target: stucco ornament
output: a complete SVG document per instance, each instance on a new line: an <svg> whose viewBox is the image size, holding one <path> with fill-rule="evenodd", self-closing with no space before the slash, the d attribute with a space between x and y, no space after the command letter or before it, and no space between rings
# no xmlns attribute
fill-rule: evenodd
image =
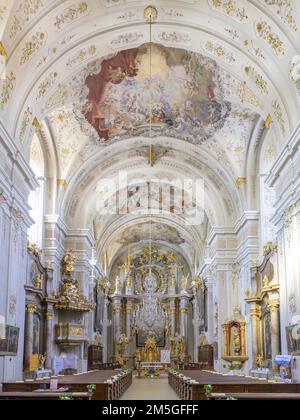
<svg viewBox="0 0 300 420"><path fill-rule="evenodd" d="M298 55L293 58L291 62L291 68L290 75L292 80L296 85L297 90L300 92L300 55Z"/></svg>

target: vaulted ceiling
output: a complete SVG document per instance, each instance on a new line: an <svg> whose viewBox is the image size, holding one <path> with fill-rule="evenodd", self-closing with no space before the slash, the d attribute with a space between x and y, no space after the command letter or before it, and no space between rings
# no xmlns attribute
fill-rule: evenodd
<svg viewBox="0 0 300 420"><path fill-rule="evenodd" d="M130 243L142 242L141 232L147 232L147 220L138 214L117 218L100 216L96 206L99 183L103 178L115 179L120 171L127 171L132 188L137 188L136 179L147 181L151 177L203 178L205 183L205 220L199 227L187 227L170 215L161 215L155 219L156 240L170 243L192 257L190 249L203 246L209 226L233 226L243 210L256 208L255 197L241 187L239 180L247 179L249 185L257 175L257 160L270 167L299 120L299 97L289 76L291 59L300 53L300 3L294 0L211 0L153 1L159 14L153 29L154 122L152 143L160 151L153 167L148 164L146 151L149 146L149 26L145 24L144 11L149 1L121 0L17 0L0 0L1 67L3 76L0 85L0 119L28 158L34 132L39 137L46 158L50 192L48 211L62 215L70 227L90 227L99 242L99 249L109 249L111 256Z"/></svg>

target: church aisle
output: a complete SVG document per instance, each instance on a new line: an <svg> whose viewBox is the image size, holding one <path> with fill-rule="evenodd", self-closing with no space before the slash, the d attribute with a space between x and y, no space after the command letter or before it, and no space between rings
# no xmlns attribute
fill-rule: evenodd
<svg viewBox="0 0 300 420"><path fill-rule="evenodd" d="M154 379L140 379L134 378L132 386L128 390L123 396L120 400L158 400L162 401L165 400L169 400L174 401L179 399L175 392L173 390L168 383L168 378Z"/></svg>

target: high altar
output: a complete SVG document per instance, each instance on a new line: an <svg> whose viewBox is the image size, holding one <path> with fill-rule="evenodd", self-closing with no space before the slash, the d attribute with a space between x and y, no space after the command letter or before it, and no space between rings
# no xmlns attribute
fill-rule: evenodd
<svg viewBox="0 0 300 420"><path fill-rule="evenodd" d="M188 362L192 356L194 349L189 346L189 339L193 333L192 317L193 305L193 298L192 287L189 283L189 269L185 261L177 256L174 252L160 250L156 245L151 248L145 247L128 256L116 265L118 269L112 270L111 279L114 289L110 291L108 298L112 306L112 334L115 345L113 359L121 365L141 368L145 369L146 365L161 369L164 365L161 361L161 350L170 351L170 360L172 364Z"/></svg>

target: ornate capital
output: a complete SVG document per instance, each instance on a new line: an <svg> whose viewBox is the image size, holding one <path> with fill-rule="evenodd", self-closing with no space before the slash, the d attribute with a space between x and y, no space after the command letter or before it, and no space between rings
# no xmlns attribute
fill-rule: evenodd
<svg viewBox="0 0 300 420"><path fill-rule="evenodd" d="M53 320L54 316L55 315L51 312L47 312L45 315L46 320L51 321L49 320Z"/></svg>
<svg viewBox="0 0 300 420"><path fill-rule="evenodd" d="M121 313L122 309L120 306L113 306L112 310L114 314L117 313Z"/></svg>
<svg viewBox="0 0 300 420"><path fill-rule="evenodd" d="M278 302L270 302L268 306L271 312L276 313L280 310L279 309L280 306Z"/></svg>
<svg viewBox="0 0 300 420"><path fill-rule="evenodd" d="M37 306L35 305L30 305L32 304L26 306L26 312L30 314L32 314L37 311Z"/></svg>
<svg viewBox="0 0 300 420"><path fill-rule="evenodd" d="M250 311L250 315L251 319L253 319L260 320L261 314L259 310L255 309L254 309Z"/></svg>
<svg viewBox="0 0 300 420"><path fill-rule="evenodd" d="M187 315L188 311L188 309L189 308L184 307L180 308L180 313L186 313Z"/></svg>

